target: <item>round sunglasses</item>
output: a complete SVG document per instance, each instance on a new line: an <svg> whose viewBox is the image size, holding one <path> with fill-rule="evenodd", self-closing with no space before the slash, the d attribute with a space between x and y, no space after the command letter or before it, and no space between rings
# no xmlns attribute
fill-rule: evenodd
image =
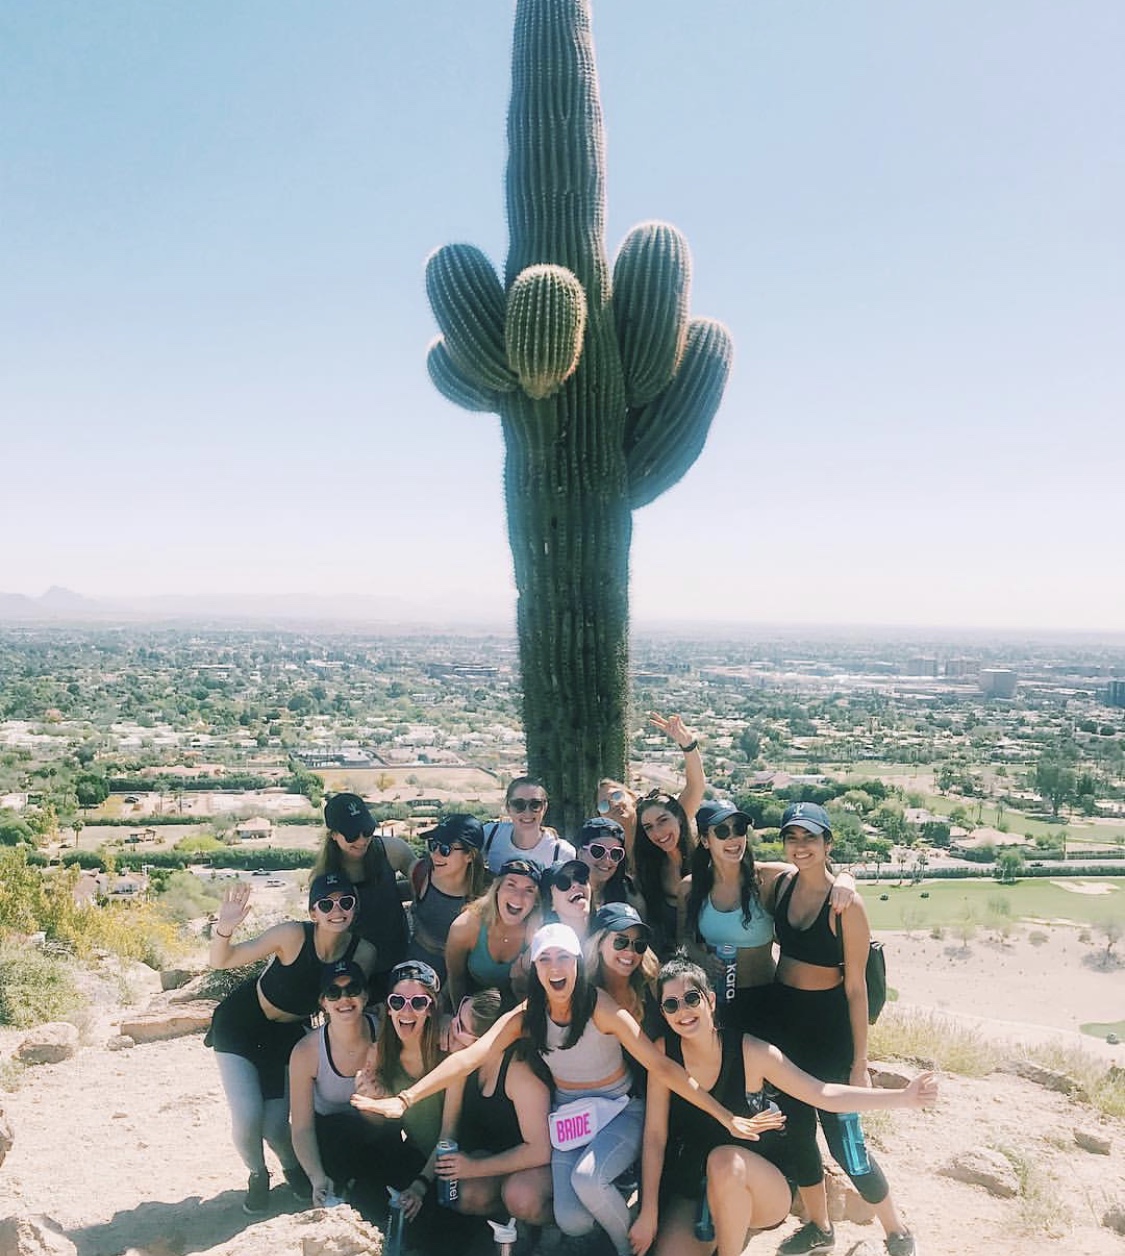
<svg viewBox="0 0 1125 1256"><path fill-rule="evenodd" d="M588 851L592 858L596 860L601 860L608 857L614 864L620 863L625 857L625 851L623 847L607 847L601 843L591 842L584 849Z"/></svg>
<svg viewBox="0 0 1125 1256"><path fill-rule="evenodd" d="M736 818L729 823L723 822L715 826L708 832L708 836L713 836L721 840L725 840L731 836L743 837L749 832L749 824L745 819Z"/></svg>
<svg viewBox="0 0 1125 1256"><path fill-rule="evenodd" d="M342 998L353 998L361 996L365 991L363 986L353 982L349 982L344 985L332 985L323 992L323 997L330 1002L335 1002Z"/></svg>
<svg viewBox="0 0 1125 1256"><path fill-rule="evenodd" d="M430 995L417 995L409 997L393 993L387 996L387 1006L394 1011L402 1011L408 1004L412 1010L420 1013L427 1010L434 1001Z"/></svg>
<svg viewBox="0 0 1125 1256"><path fill-rule="evenodd" d="M437 839L428 839L427 844L428 850L432 853L436 853L447 858L454 852L468 853L467 848L459 842L455 842L441 841Z"/></svg>
<svg viewBox="0 0 1125 1256"><path fill-rule="evenodd" d="M604 815L608 813L613 805L620 804L625 798L623 791L617 790L611 792L607 799L599 799L597 805L597 809L600 814Z"/></svg>
<svg viewBox="0 0 1125 1256"><path fill-rule="evenodd" d="M703 1002L703 993L697 989L690 989L685 992L682 1003L686 1008L696 1008ZM662 1000L660 1006L663 1013L668 1016L674 1015L681 1006L681 1000L675 997L669 997Z"/></svg>
<svg viewBox="0 0 1125 1256"><path fill-rule="evenodd" d="M638 955L644 955L648 947L647 939L641 938L631 940L623 934L618 933L613 936L612 945L614 951L625 951L631 948Z"/></svg>
<svg viewBox="0 0 1125 1256"><path fill-rule="evenodd" d="M344 894L335 899L327 897L316 900L313 906L323 914L329 914L337 906L345 912L353 910L357 903L357 896L350 894Z"/></svg>
<svg viewBox="0 0 1125 1256"><path fill-rule="evenodd" d="M572 873L561 873L554 876L551 883L553 887L565 893L575 884L585 885L589 883L590 873L589 868L584 865L574 866Z"/></svg>
<svg viewBox="0 0 1125 1256"><path fill-rule="evenodd" d="M548 801L544 798L513 798L508 805L509 810L518 813L522 813L528 811L539 811L546 807Z"/></svg>

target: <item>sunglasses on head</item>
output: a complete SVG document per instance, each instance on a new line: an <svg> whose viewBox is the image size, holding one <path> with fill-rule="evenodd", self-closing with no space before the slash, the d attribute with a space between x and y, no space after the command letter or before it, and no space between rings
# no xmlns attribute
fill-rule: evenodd
<svg viewBox="0 0 1125 1256"><path fill-rule="evenodd" d="M429 839L427 845L430 852L439 854L443 857L449 857L451 853L456 852L468 853L466 847L459 842L442 841L437 839Z"/></svg>
<svg viewBox="0 0 1125 1256"><path fill-rule="evenodd" d="M626 951L631 947L637 955L644 955L649 946L646 938L630 939L622 933L615 933L612 940L612 946L615 951Z"/></svg>
<svg viewBox="0 0 1125 1256"><path fill-rule="evenodd" d="M430 995L417 995L408 997L393 993L387 996L387 1006L394 1011L402 1011L408 1004L412 1010L420 1013L427 1010L434 1001Z"/></svg>
<svg viewBox="0 0 1125 1256"><path fill-rule="evenodd" d="M737 817L728 822L726 821L714 826L709 832L709 836L714 836L723 841L731 836L743 837L748 833L749 825L745 819Z"/></svg>
<svg viewBox="0 0 1125 1256"><path fill-rule="evenodd" d="M584 865L576 865L570 873L560 873L555 875L552 880L553 887L563 892L567 891L575 884L586 885L589 881L589 869Z"/></svg>
<svg viewBox="0 0 1125 1256"><path fill-rule="evenodd" d="M607 847L600 843L589 843L586 848L594 860L601 860L608 857L614 864L620 863L625 858L625 851L623 847Z"/></svg>
<svg viewBox="0 0 1125 1256"><path fill-rule="evenodd" d="M513 798L508 805L510 810L519 813L542 810L547 804L546 798Z"/></svg>
<svg viewBox="0 0 1125 1256"><path fill-rule="evenodd" d="M686 991L682 1000L684 1007L695 1008L701 1005L704 996L701 991L693 988ZM663 1013L669 1016L674 1015L681 1006L681 1000L675 997L667 997L662 1000L660 1006Z"/></svg>
<svg viewBox="0 0 1125 1256"><path fill-rule="evenodd" d="M344 911L350 911L355 908L357 901L356 896L351 894L342 894L336 899L327 897L316 900L313 906L323 914L328 914L337 906Z"/></svg>
<svg viewBox="0 0 1125 1256"><path fill-rule="evenodd" d="M324 997L327 1001L334 1002L346 997L351 998L358 997L364 993L364 987L353 982L349 982L344 985L333 985L324 990Z"/></svg>

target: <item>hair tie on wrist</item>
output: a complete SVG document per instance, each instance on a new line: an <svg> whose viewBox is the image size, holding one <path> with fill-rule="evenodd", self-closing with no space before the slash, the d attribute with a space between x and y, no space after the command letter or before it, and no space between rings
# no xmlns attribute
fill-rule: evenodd
<svg viewBox="0 0 1125 1256"><path fill-rule="evenodd" d="M698 739L694 739L686 745L680 746L681 752L685 754L690 753L697 750L699 745Z"/></svg>

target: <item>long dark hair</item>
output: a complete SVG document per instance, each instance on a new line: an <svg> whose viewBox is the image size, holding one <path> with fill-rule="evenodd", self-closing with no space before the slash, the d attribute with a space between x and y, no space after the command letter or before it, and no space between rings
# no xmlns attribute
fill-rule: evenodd
<svg viewBox="0 0 1125 1256"><path fill-rule="evenodd" d="M658 928L664 901L661 877L664 854L648 837L643 828L643 814L649 806L661 807L675 816L679 823L678 849L681 857L681 867L686 872L694 840L690 820L676 797L655 789L636 803L638 835L634 843L634 859L636 866L638 886L646 908L646 917L653 928Z"/></svg>
<svg viewBox="0 0 1125 1256"><path fill-rule="evenodd" d="M582 958L578 956L576 960L576 976L570 1004L571 1017L560 1049L569 1049L579 1041L592 1015L597 998L597 988L589 981ZM539 979L536 965L532 963L530 967L524 1025L524 1033L538 1055L546 1055L550 1049L547 1040L547 1026L548 1018L546 993Z"/></svg>
<svg viewBox="0 0 1125 1256"><path fill-rule="evenodd" d="M701 830L699 843L692 854L690 867L691 887L686 909L687 925L697 940L702 941L699 929L699 917L705 901L714 885L714 870L712 857L705 839L708 830ZM749 927L754 904L759 900L759 886L753 853L748 834L746 844L740 863L739 873L740 889L741 919L744 927Z"/></svg>

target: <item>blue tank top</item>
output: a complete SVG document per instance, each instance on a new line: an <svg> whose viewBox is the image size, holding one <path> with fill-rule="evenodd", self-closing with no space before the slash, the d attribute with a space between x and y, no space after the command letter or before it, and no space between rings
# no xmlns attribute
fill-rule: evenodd
<svg viewBox="0 0 1125 1256"><path fill-rule="evenodd" d="M752 901L750 905L750 921L748 925L743 924L741 905L732 911L721 911L716 909L708 895L700 911L698 925L700 937L711 947L723 944L732 944L740 948L754 948L772 944L774 931L773 918L758 901Z"/></svg>
<svg viewBox="0 0 1125 1256"><path fill-rule="evenodd" d="M510 971L513 961L499 961L493 958L488 948L488 929L482 920L477 940L467 959L467 970L472 980L473 990L482 990L495 987L500 989L502 993L510 986Z"/></svg>

